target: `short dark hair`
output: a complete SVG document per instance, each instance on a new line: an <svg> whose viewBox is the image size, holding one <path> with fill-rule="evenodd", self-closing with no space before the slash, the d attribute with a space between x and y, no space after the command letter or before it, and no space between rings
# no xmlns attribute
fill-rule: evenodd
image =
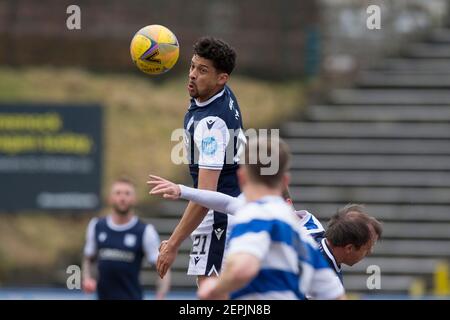
<svg viewBox="0 0 450 320"><path fill-rule="evenodd" d="M356 204L350 204L338 210L336 214L330 219L325 235L328 241L334 246L342 247L350 244L354 245L356 249L358 249L371 240L371 231L368 225L372 225L379 236L381 235L381 224L374 218L369 216L365 211L364 206ZM378 223L376 227L374 225L374 220Z"/></svg>
<svg viewBox="0 0 450 320"><path fill-rule="evenodd" d="M355 214L363 215L367 218L369 219L368 224L372 226L379 240L381 238L382 234L382 225L375 217L371 216L367 213L364 205L360 204L354 204L350 203L345 206L338 211L351 216Z"/></svg>
<svg viewBox="0 0 450 320"><path fill-rule="evenodd" d="M288 172L290 163L290 151L288 146L282 139L274 138L268 136L264 137L259 136L250 138L246 146L244 164L247 169L250 179L258 183L260 183L271 188L277 187L282 181L284 174ZM262 170L265 168L271 168L274 164L274 162L277 162L278 170L272 174L262 174ZM270 159L269 163L264 163L263 159L261 159L262 153L260 150L264 150L267 155ZM278 158L275 154L275 148L278 148Z"/></svg>
<svg viewBox="0 0 450 320"><path fill-rule="evenodd" d="M112 185L117 184L115 183L120 183L127 184L131 186L135 189L136 187L134 183L131 179L126 176L120 176L113 181Z"/></svg>
<svg viewBox="0 0 450 320"><path fill-rule="evenodd" d="M234 49L228 44L225 41L211 37L201 37L194 45L194 54L198 56L212 61L215 68L220 71L229 74L231 74L235 66L236 57L236 53Z"/></svg>

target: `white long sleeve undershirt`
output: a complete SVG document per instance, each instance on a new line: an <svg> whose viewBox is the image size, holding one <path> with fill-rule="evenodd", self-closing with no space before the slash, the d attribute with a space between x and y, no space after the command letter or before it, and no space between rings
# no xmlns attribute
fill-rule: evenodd
<svg viewBox="0 0 450 320"><path fill-rule="evenodd" d="M245 204L245 198L241 197L238 198L227 195L223 193L214 191L191 188L180 184L179 186L181 191L180 198L187 200L192 201L212 210L229 214L234 215L239 208Z"/></svg>

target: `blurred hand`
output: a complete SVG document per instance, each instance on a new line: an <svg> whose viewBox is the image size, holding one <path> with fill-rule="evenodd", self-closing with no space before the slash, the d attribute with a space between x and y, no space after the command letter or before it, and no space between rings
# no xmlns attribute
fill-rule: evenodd
<svg viewBox="0 0 450 320"><path fill-rule="evenodd" d="M149 175L150 179L147 183L150 187L153 187L149 193L151 195L162 195L164 198L174 200L179 199L181 194L181 190L178 185L170 181L155 175Z"/></svg>
<svg viewBox="0 0 450 320"><path fill-rule="evenodd" d="M156 265L156 269L161 279L164 277L176 258L178 249L170 245L168 241L167 240L161 242L159 250L159 254Z"/></svg>
<svg viewBox="0 0 450 320"><path fill-rule="evenodd" d="M97 281L95 279L91 278L85 278L84 280L83 278L82 288L83 286L83 291L86 293L94 293L96 290L97 285Z"/></svg>
<svg viewBox="0 0 450 320"><path fill-rule="evenodd" d="M157 292L155 298L157 300L164 300L165 298L165 294Z"/></svg>
<svg viewBox="0 0 450 320"><path fill-rule="evenodd" d="M158 248L159 252L161 252L162 247L166 245L168 241L169 240L164 240L160 243L159 250Z"/></svg>
<svg viewBox="0 0 450 320"><path fill-rule="evenodd" d="M215 292L215 289L219 280L218 279L217 277L209 277L209 278L202 281L201 282L198 289L197 294L198 298L204 300L225 300L229 297L225 294L219 294Z"/></svg>

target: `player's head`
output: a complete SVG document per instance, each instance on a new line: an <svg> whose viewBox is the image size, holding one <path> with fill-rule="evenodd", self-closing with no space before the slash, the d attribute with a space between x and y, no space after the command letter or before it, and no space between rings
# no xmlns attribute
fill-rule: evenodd
<svg viewBox="0 0 450 320"><path fill-rule="evenodd" d="M286 143L281 139L274 137L253 137L248 140L245 151L244 163L241 163L238 173L239 182L241 187L245 193L245 188L249 185L256 186L254 185L262 186L269 189L277 190L281 196L283 188L289 183L289 177L288 173L290 162L290 152Z"/></svg>
<svg viewBox="0 0 450 320"><path fill-rule="evenodd" d="M333 248L335 256L339 255L341 262L347 265L351 266L355 264L371 253L376 242L381 237L382 229L381 224L374 218L369 216L365 211L363 206L355 204L350 204L340 209L331 219L324 235Z"/></svg>
<svg viewBox="0 0 450 320"><path fill-rule="evenodd" d="M111 186L111 190L109 200L110 204L113 208L114 212L121 215L125 215L129 213L133 208L136 202L136 197L134 184L128 178L122 177L123 178L116 179Z"/></svg>
<svg viewBox="0 0 450 320"><path fill-rule="evenodd" d="M202 102L208 99L220 90L226 83L235 66L236 54L233 48L224 41L210 37L201 37L194 45L194 53L191 62L189 74L188 90L191 97L195 98Z"/></svg>

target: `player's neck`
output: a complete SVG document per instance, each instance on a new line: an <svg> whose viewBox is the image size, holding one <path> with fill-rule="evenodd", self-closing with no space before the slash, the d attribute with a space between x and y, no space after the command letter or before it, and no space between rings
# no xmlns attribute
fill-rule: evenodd
<svg viewBox="0 0 450 320"><path fill-rule="evenodd" d="M253 185L248 185L243 191L246 198L248 202L256 201L267 196L281 196L281 191L277 189L270 188L266 186L257 184L251 184Z"/></svg>
<svg viewBox="0 0 450 320"><path fill-rule="evenodd" d="M112 216L111 214L112 222L117 225L122 225L128 223L132 219L134 215L132 211L129 211L127 214L123 215L113 211Z"/></svg>
<svg viewBox="0 0 450 320"><path fill-rule="evenodd" d="M197 102L202 103L207 101L219 93L223 90L225 86L218 86L220 87L216 87L213 91L212 89L211 93L206 96L202 97L197 97L196 100Z"/></svg>

